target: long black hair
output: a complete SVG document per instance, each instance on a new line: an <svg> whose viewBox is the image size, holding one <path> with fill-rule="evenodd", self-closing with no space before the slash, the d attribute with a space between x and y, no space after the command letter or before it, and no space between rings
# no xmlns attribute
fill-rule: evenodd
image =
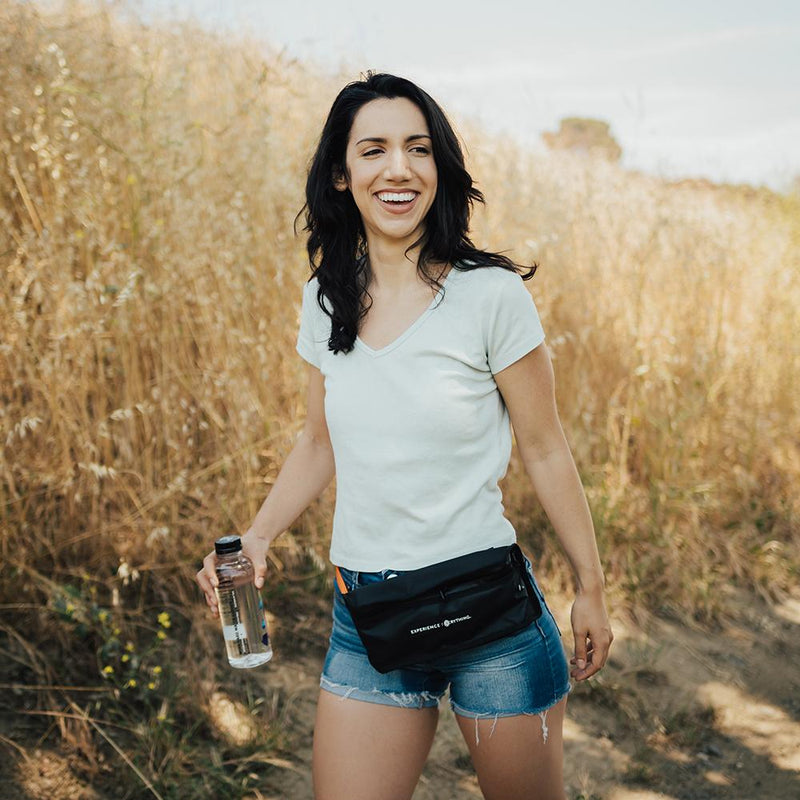
<svg viewBox="0 0 800 800"><path fill-rule="evenodd" d="M455 133L440 106L423 90L407 79L384 73L367 73L364 79L350 83L339 92L325 122L306 182L306 202L298 217L305 213L308 253L313 275L319 282L318 303L332 321L329 350L348 353L353 349L360 322L369 309L367 243L361 216L350 191L339 191L334 185L336 179L346 175L345 157L350 131L356 114L366 103L378 99L406 98L415 104L425 117L432 141L432 150L437 170L437 192L426 218L424 235L410 247L422 244L417 268L421 277L433 287L441 288L440 276L431 273L431 265L449 264L453 268L464 270L495 265L522 274L523 280L532 277L537 265L525 271L504 255L477 249L468 236L470 214L474 202L484 202L484 197L465 168L463 154Z"/></svg>

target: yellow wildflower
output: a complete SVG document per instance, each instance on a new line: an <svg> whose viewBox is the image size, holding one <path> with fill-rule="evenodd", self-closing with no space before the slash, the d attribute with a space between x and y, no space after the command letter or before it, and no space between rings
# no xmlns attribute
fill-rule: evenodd
<svg viewBox="0 0 800 800"><path fill-rule="evenodd" d="M158 616L158 622L162 627L167 628L171 628L171 622L169 614L166 612L161 612Z"/></svg>
<svg viewBox="0 0 800 800"><path fill-rule="evenodd" d="M72 614L75 610L75 606L71 602L66 604L65 610L67 614Z"/></svg>
<svg viewBox="0 0 800 800"><path fill-rule="evenodd" d="M152 682L152 681L147 684L149 690L153 690L157 687L156 686L155 682Z"/></svg>
<svg viewBox="0 0 800 800"><path fill-rule="evenodd" d="M125 650L130 653L134 651L135 647L133 643L134 642L128 641L125 646Z"/></svg>
<svg viewBox="0 0 800 800"><path fill-rule="evenodd" d="M155 676L160 675L162 672L162 667L158 665L154 667L152 671Z"/></svg>
<svg viewBox="0 0 800 800"><path fill-rule="evenodd" d="M166 639L167 635L163 630L159 630L157 633L157 639L162 640Z"/></svg>
<svg viewBox="0 0 800 800"><path fill-rule="evenodd" d="M128 654L123 654L122 658L121 656L121 660L123 663L127 663L130 659L130 655Z"/></svg>
<svg viewBox="0 0 800 800"><path fill-rule="evenodd" d="M135 688L137 685L137 681L134 679L130 679L125 683L125 688Z"/></svg>
<svg viewBox="0 0 800 800"><path fill-rule="evenodd" d="M107 611L103 610L98 613L98 620L103 623L107 621L109 616Z"/></svg>
<svg viewBox="0 0 800 800"><path fill-rule="evenodd" d="M103 668L102 673L107 676L111 676L114 672L114 668L112 666L108 665Z"/></svg>

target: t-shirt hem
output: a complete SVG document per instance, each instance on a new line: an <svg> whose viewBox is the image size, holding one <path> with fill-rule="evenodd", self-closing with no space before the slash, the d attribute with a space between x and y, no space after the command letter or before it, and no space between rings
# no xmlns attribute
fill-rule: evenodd
<svg viewBox="0 0 800 800"><path fill-rule="evenodd" d="M533 343L529 342L511 351L501 358L496 358L493 367L493 372L497 373L511 365L538 347L545 341L545 337L541 336L538 340Z"/></svg>
<svg viewBox="0 0 800 800"><path fill-rule="evenodd" d="M405 561L401 558L395 559L384 555L376 556L374 560L361 556L349 557L344 553L337 553L334 548L330 548L329 557L332 564L343 569L362 572L378 572L384 570L395 570L400 572L418 569L437 563L471 553L494 547L503 547L513 544L516 540L516 535L513 529L509 533L492 541L483 541L478 545L464 552L455 552L451 554L444 554L439 558L432 560L424 559L420 561Z"/></svg>

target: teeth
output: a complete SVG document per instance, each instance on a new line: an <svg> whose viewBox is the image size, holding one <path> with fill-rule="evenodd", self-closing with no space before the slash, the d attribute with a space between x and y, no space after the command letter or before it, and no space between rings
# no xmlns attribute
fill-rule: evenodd
<svg viewBox="0 0 800 800"><path fill-rule="evenodd" d="M416 197L415 193L411 192L398 193L394 192L382 192L378 193L378 197L381 201L392 202L407 202L411 201Z"/></svg>

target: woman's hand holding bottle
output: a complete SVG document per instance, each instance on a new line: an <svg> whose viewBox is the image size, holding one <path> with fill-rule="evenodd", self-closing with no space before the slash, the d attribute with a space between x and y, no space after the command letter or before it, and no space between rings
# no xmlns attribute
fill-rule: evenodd
<svg viewBox="0 0 800 800"><path fill-rule="evenodd" d="M263 586L267 570L266 559L270 542L251 527L242 537L242 553L253 563L255 575L254 581L256 588L260 590ZM202 568L196 573L196 581L204 594L206 602L213 616L219 617L218 600L215 589L218 585L218 578L216 573L217 557L214 549L204 558Z"/></svg>

